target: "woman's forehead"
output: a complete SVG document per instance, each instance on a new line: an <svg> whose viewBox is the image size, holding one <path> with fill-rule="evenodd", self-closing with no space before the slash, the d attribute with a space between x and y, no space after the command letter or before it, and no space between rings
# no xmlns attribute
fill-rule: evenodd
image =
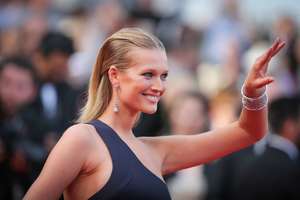
<svg viewBox="0 0 300 200"><path fill-rule="evenodd" d="M128 54L128 55L133 68L134 66L149 67L156 67L168 69L167 58L165 51L158 49L149 49L137 48L133 48Z"/></svg>

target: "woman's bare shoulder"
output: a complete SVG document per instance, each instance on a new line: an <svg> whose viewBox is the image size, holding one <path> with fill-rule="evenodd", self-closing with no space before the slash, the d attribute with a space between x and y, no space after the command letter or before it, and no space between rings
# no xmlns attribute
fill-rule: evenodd
<svg viewBox="0 0 300 200"><path fill-rule="evenodd" d="M95 150L96 143L94 138L96 137L93 131L93 127L91 125L83 124L77 124L68 128L51 151L43 168L38 178L31 187L27 193L24 199L44 199L45 195L49 199L58 199L67 186L71 184L80 174L84 170L87 168L87 162Z"/></svg>
<svg viewBox="0 0 300 200"><path fill-rule="evenodd" d="M95 139L97 136L97 134L95 134L95 130L93 126L88 124L77 124L70 126L63 134L59 142L66 142L75 145L79 145L77 146L78 148L83 147L89 147L93 144L95 143Z"/></svg>

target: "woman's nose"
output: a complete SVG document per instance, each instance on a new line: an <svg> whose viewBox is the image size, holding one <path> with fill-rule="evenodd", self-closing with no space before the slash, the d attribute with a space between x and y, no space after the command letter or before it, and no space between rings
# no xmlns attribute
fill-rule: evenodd
<svg viewBox="0 0 300 200"><path fill-rule="evenodd" d="M165 89L165 85L161 79L159 78L158 78L154 80L152 85L152 89L159 92L163 92Z"/></svg>

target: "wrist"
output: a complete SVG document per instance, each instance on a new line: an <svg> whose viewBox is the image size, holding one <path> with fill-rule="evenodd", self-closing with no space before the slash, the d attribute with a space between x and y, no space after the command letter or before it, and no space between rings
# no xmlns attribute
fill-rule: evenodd
<svg viewBox="0 0 300 200"><path fill-rule="evenodd" d="M247 96L249 95L248 92L246 96L245 92L244 87L244 84L241 89L242 100L242 104L244 108L248 110L257 111L262 109L266 107L268 102L268 98L266 92L266 88L262 89L263 92L257 92L256 95Z"/></svg>

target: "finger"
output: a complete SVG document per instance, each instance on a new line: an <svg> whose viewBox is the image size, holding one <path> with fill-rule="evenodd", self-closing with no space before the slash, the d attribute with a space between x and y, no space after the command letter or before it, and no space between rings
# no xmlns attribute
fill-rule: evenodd
<svg viewBox="0 0 300 200"><path fill-rule="evenodd" d="M280 42L280 39L277 38L272 45L261 57L262 58L259 58L258 64L261 66L265 65L271 58L274 52L277 48Z"/></svg>
<svg viewBox="0 0 300 200"><path fill-rule="evenodd" d="M268 58L262 66L264 67L262 69L265 73L267 70L268 64L272 58L273 57L285 46L285 42L279 40L280 42L275 46L274 47L270 52L270 54Z"/></svg>
<svg viewBox="0 0 300 200"><path fill-rule="evenodd" d="M253 84L254 87L258 89L263 87L273 82L274 80L274 78L270 76L262 78L260 78L255 80Z"/></svg>
<svg viewBox="0 0 300 200"><path fill-rule="evenodd" d="M285 45L285 42L281 41L276 48L275 50L274 48L274 52L273 50L271 57L275 56Z"/></svg>
<svg viewBox="0 0 300 200"><path fill-rule="evenodd" d="M277 39L276 39L272 46L267 53L264 59L259 63L260 65L260 67L259 68L264 71L268 70L267 69L268 64L273 56L274 56L285 46L285 42L280 40L279 38Z"/></svg>
<svg viewBox="0 0 300 200"><path fill-rule="evenodd" d="M276 38L276 39L273 43L271 47L270 47L267 55L265 61L265 63L269 61L272 57L273 55L274 57L275 53L278 49L278 48L282 42L280 38Z"/></svg>

